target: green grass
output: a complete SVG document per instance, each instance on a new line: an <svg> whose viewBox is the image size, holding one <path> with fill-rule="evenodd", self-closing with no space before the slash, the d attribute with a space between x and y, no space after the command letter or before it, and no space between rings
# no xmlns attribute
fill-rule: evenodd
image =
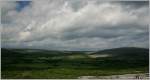
<svg viewBox="0 0 150 80"><path fill-rule="evenodd" d="M46 79L50 78L53 79L60 79L58 78L67 79L65 78L69 79L72 78L70 79L74 79L80 76L98 76L113 75L118 74L137 73L142 73L148 70L146 69L148 68L135 68L134 70L132 69L124 69L120 70L110 69L105 70L99 69L80 69L64 68L52 68L54 69L38 70L29 70L21 71L23 70L17 71L19 70L11 71L7 71L7 70L3 72L2 77L3 78L13 78L15 79L20 78L24 78L39 79L45 78ZM139 71L141 72L136 72Z"/></svg>

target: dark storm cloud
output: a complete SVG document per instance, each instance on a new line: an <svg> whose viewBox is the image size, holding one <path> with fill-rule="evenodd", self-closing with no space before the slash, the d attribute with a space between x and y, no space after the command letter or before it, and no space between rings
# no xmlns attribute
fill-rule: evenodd
<svg viewBox="0 0 150 80"><path fill-rule="evenodd" d="M122 1L118 3L121 4L123 6L132 6L134 8L147 7L149 6L149 1Z"/></svg>

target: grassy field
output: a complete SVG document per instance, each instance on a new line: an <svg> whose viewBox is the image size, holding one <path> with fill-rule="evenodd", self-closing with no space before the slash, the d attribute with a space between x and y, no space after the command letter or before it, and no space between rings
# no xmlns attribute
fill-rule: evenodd
<svg viewBox="0 0 150 80"><path fill-rule="evenodd" d="M2 59L2 63L1 69L2 67L2 72L1 77L7 79L34 79L64 79L68 78L69 79L73 79L77 78L81 76L100 76L109 75L126 74L131 73L129 74L136 73L148 73L149 69L149 64L148 49L138 48L117 48L119 49L114 49L99 51L88 54L87 53L86 51L54 51L42 50L22 49L1 49L2 55L1 53ZM100 55L97 57L91 57L91 55ZM109 56L100 56L102 55L106 54Z"/></svg>

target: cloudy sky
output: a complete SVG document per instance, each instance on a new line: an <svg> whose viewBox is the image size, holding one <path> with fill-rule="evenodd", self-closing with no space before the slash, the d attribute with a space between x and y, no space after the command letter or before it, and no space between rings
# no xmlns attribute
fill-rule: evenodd
<svg viewBox="0 0 150 80"><path fill-rule="evenodd" d="M99 50L112 48L123 47L138 47L149 48L149 32L148 28L149 12L148 1L112 1L106 2L99 0L39 0L37 1L4 1L0 3L1 7L1 21L2 25L1 38L1 47L8 48L34 48L38 49L61 50Z"/></svg>

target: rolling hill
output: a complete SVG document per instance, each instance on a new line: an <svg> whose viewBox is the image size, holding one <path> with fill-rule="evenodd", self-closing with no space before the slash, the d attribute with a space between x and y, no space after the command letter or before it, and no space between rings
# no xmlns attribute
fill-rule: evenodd
<svg viewBox="0 0 150 80"><path fill-rule="evenodd" d="M149 49L142 48L130 47L123 47L121 48L107 49L106 50L98 51L92 54L93 55L109 55L109 57L112 57L116 59L134 59L132 60L139 59L148 60L149 58Z"/></svg>
<svg viewBox="0 0 150 80"><path fill-rule="evenodd" d="M15 78L13 79L20 78L25 78L30 79L28 78L35 79L40 78L53 79L58 78L62 79L71 78L76 78L80 76L97 76L108 75L117 74L136 73L147 73L149 69L149 50L147 49L141 48L127 47L123 47L125 48L120 48L110 49L98 51L93 52L93 51L87 54L88 51L61 51L32 49L6 49L2 48L1 51L1 66L2 78L12 78L10 79Z"/></svg>

